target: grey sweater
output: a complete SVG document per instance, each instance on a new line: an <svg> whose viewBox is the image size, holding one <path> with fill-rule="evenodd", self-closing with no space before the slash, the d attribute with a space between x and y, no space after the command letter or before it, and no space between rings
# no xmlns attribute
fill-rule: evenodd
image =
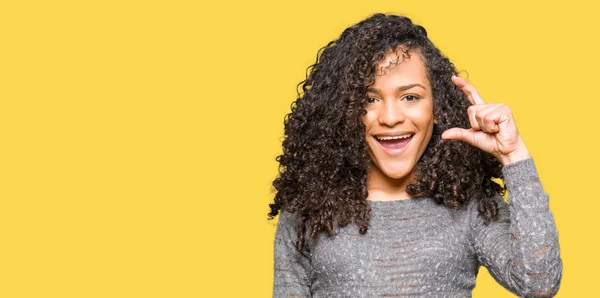
<svg viewBox="0 0 600 298"><path fill-rule="evenodd" d="M330 237L323 233L315 240L307 241L306 249L300 254L295 247L297 235L294 223L294 214L284 212L280 215L275 238L275 265L273 297L401 297L408 296L431 297L471 297L479 267L483 264L500 284L517 295L525 297L552 297L559 290L562 273L562 262L559 251L558 235L553 217L548 204L548 196L542 187L532 158L504 166L503 172L508 191L508 204L499 196L495 197L499 207L499 219L486 226L478 213L476 200L472 200L460 210L454 210L438 204L428 197L418 197L407 200L387 201L369 201L372 209L372 216L368 232L364 235L359 234L357 226L351 225L337 230L337 235Z"/></svg>

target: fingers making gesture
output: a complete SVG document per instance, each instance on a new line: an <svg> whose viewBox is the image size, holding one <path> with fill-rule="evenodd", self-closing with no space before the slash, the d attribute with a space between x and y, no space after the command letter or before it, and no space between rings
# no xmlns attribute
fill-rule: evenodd
<svg viewBox="0 0 600 298"><path fill-rule="evenodd" d="M469 129L455 128L448 129L442 134L442 138L446 140L458 140L466 142L476 147L497 157L503 165L526 159L530 157L527 149L518 131L510 108L506 105L498 103L485 103L474 87L465 79L454 74L451 81L465 93L472 104L467 110L471 128Z"/></svg>

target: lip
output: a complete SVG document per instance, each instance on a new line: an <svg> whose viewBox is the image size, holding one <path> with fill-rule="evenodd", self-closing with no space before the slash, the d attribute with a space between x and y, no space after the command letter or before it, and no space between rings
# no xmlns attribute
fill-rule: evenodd
<svg viewBox="0 0 600 298"><path fill-rule="evenodd" d="M397 155L402 153L407 150L407 149L410 145L415 135L413 134L412 134L409 141L405 146L398 148L391 149L384 146L379 142L375 136L372 136L374 140L383 151L390 155ZM402 135L400 134L392 134L388 135L384 135L387 136L391 136ZM383 135L377 135L380 136L385 136Z"/></svg>

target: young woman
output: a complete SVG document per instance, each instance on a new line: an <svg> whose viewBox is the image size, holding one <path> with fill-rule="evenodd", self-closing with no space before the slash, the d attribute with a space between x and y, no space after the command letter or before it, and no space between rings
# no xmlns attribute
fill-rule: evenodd
<svg viewBox="0 0 600 298"><path fill-rule="evenodd" d="M278 157L281 172L273 184L277 192L269 214L272 218L281 212L275 239L274 297L352 297L407 296L471 297L479 267L483 264L501 285L518 295L528 297L551 297L558 291L562 272L557 230L533 161L518 131L510 109L505 104L485 103L473 86L456 74L456 68L430 41L424 28L401 16L377 14L343 31L340 37L321 50L285 123L283 154ZM507 189L509 205L500 197ZM492 178L504 180L503 187Z"/></svg>

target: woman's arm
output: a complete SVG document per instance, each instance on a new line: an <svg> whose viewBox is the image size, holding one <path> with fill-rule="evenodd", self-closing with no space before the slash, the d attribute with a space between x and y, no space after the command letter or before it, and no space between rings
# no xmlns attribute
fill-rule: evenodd
<svg viewBox="0 0 600 298"><path fill-rule="evenodd" d="M505 165L503 172L508 191L508 204L498 196L496 200L498 204L498 220L490 222L486 227L474 203L471 207L471 219L472 239L476 255L480 263L487 267L491 275L503 286L520 296L527 297L551 297L555 295L559 288L562 275L562 262L559 249L558 236L553 216L548 205L548 196L543 189L532 158Z"/></svg>
<svg viewBox="0 0 600 298"><path fill-rule="evenodd" d="M462 90L472 104L467 110L471 129L451 128L442 133L442 139L463 141L495 156L503 165L503 173L508 190L509 205L499 197L495 198L499 208L499 219L486 226L478 215L477 204L471 204L471 217L472 239L479 262L486 266L497 281L510 290L525 297L552 297L558 290L562 274L562 263L559 252L558 235L552 214L548 206L548 196L542 188L535 166L523 141L519 134L510 107L497 103L486 104L474 87L463 78L455 74L451 79L454 84Z"/></svg>
<svg viewBox="0 0 600 298"><path fill-rule="evenodd" d="M295 245L297 237L295 226L295 214L282 212L279 217L275 238L274 249L274 276L273 297L311 297L310 286L310 277L311 265L309 257L309 253L306 249L302 253L298 252Z"/></svg>

